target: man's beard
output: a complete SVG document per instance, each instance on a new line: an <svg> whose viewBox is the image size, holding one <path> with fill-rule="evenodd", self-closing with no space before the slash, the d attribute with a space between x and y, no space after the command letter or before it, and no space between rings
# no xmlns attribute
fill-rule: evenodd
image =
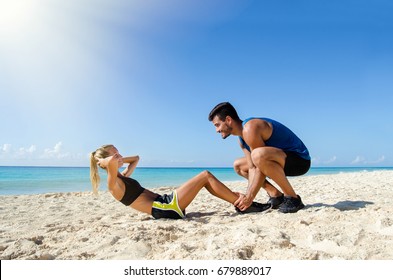
<svg viewBox="0 0 393 280"><path fill-rule="evenodd" d="M222 139L225 139L227 138L231 135L232 129L233 131L232 127L228 127L228 125L226 130L227 134L223 136L222 135Z"/></svg>

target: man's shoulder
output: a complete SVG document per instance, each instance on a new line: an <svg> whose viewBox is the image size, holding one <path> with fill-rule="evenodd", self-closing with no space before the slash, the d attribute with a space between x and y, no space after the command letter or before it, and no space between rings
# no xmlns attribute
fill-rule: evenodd
<svg viewBox="0 0 393 280"><path fill-rule="evenodd" d="M246 130L253 130L258 129L256 130L263 129L269 127L269 123L266 119L262 118L249 118L244 122L243 123L243 128Z"/></svg>

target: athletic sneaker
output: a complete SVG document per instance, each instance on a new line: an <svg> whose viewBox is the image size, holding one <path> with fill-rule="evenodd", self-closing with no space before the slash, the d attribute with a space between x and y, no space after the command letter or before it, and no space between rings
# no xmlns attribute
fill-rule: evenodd
<svg viewBox="0 0 393 280"><path fill-rule="evenodd" d="M235 207L236 211L241 214L251 213L258 212L262 212L271 209L271 205L269 204L264 204L256 202L253 202L246 210L242 211L239 208Z"/></svg>
<svg viewBox="0 0 393 280"><path fill-rule="evenodd" d="M289 196L284 196L284 200L282 204L280 205L279 210L280 212L285 213L294 213L301 209L305 207L301 200L301 198L298 194L297 197L298 198L294 198Z"/></svg>
<svg viewBox="0 0 393 280"><path fill-rule="evenodd" d="M275 197L270 197L268 201L267 200L267 204L270 204L272 209L278 209L281 204L283 203L284 199L284 195L282 194L281 196Z"/></svg>

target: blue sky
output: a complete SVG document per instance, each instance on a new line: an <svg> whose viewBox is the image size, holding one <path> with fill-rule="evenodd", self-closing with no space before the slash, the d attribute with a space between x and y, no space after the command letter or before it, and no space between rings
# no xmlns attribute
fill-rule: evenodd
<svg viewBox="0 0 393 280"><path fill-rule="evenodd" d="M0 0L0 165L43 165L88 166L88 153L103 144L114 143L123 155L141 155L140 166L231 166L234 159L243 155L234 136L223 141L207 118L209 112L218 102L229 101L236 107L241 118L260 116L276 119L291 128L305 143L312 155L313 166L393 166L393 114L391 108L393 103L393 5L391 1L320 0L236 1L232 0L158 1L106 0Z"/></svg>

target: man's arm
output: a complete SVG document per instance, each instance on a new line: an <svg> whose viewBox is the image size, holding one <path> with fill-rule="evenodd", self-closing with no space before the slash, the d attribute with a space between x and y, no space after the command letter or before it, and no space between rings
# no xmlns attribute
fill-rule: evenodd
<svg viewBox="0 0 393 280"><path fill-rule="evenodd" d="M260 189L265 179L265 178L259 170L252 162L251 157L251 153L246 149L243 150L247 160L249 169L248 180L248 185L247 190L245 195L241 194L240 193L239 199L233 204L237 207L242 211L246 210L252 203Z"/></svg>
<svg viewBox="0 0 393 280"><path fill-rule="evenodd" d="M244 152L248 163L249 168L249 172L248 187L245 196L241 196L235 204L239 209L243 211L249 207L259 191L266 178L261 172L255 165L252 160L251 154L248 150L243 147ZM264 129L269 128L265 122L261 123L260 120L250 120L246 125L243 130L243 136L246 143L250 146L251 151L256 148L266 146L262 136Z"/></svg>
<svg viewBox="0 0 393 280"><path fill-rule="evenodd" d="M248 167L248 185L246 193L246 195L239 193L239 198L235 201L234 205L243 211L249 207L259 190L259 188L256 190L249 188L253 185L252 182L254 181L255 175L258 177L257 171L255 166L252 161L251 157L251 153L243 146L241 142L239 142L240 147L242 150L245 156ZM253 197L250 196L250 194L253 194Z"/></svg>

